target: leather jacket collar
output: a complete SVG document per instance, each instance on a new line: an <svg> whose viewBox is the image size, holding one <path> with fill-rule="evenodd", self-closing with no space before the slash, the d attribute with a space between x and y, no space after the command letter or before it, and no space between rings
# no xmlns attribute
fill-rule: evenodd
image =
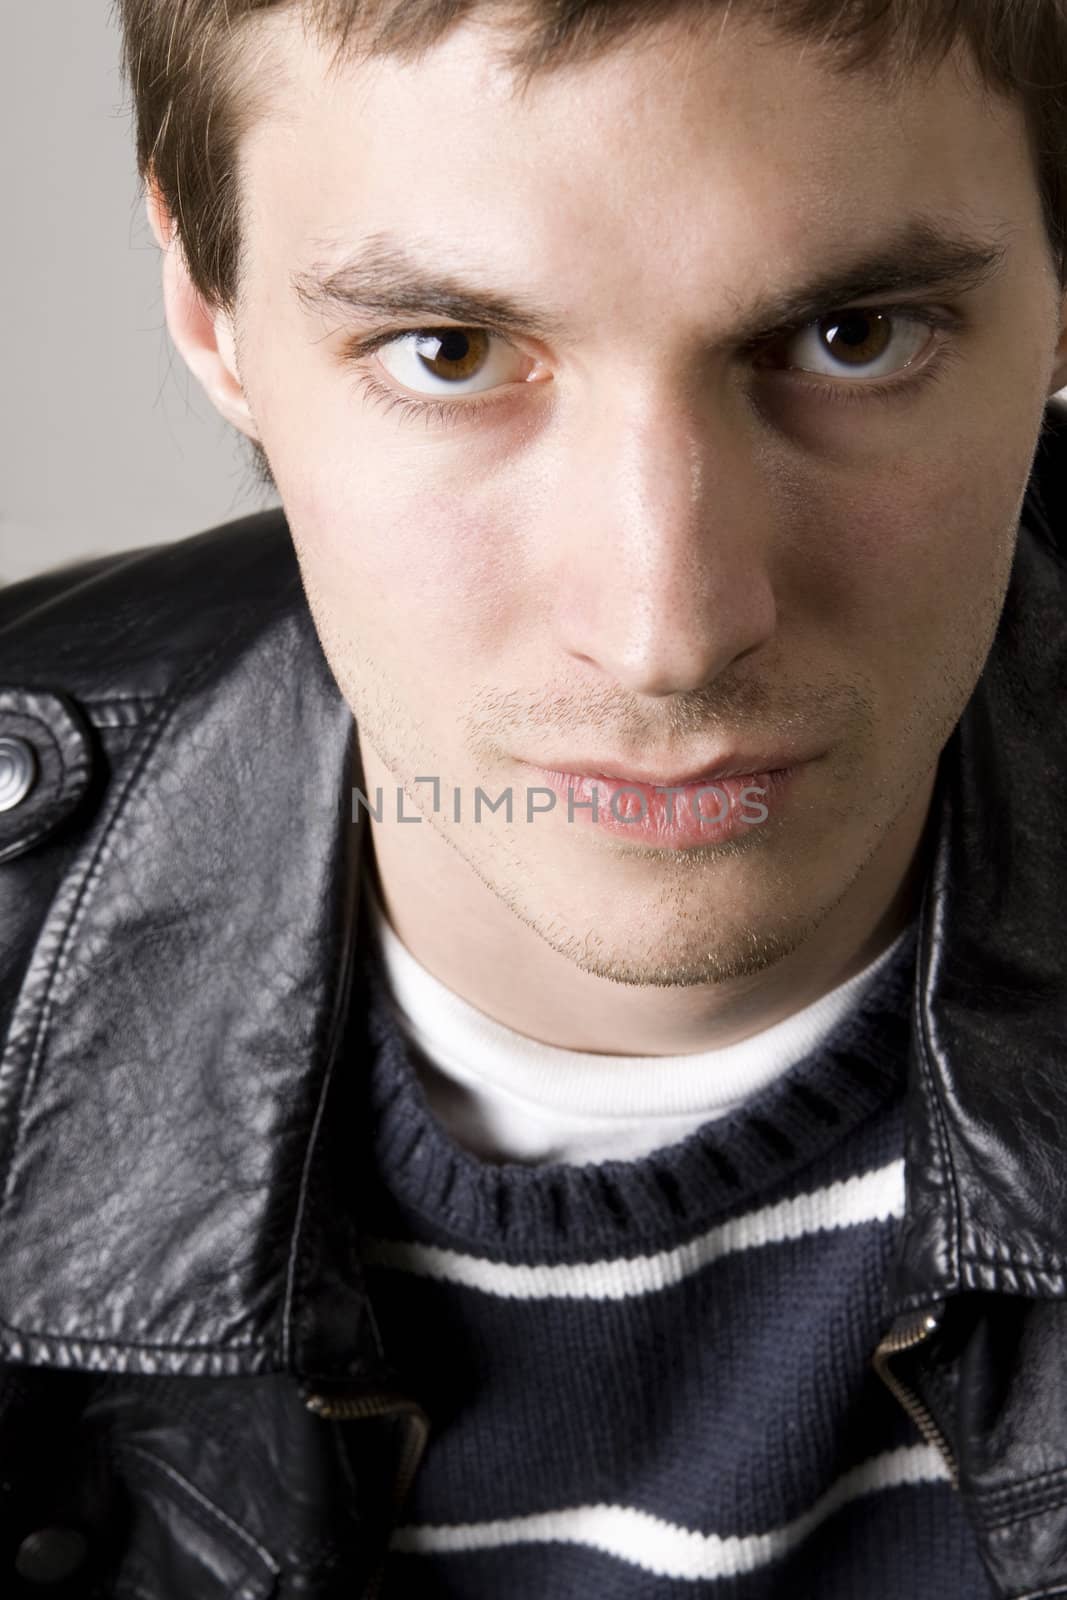
<svg viewBox="0 0 1067 1600"><path fill-rule="evenodd" d="M1067 983L1062 910L1067 886L1062 784L1067 774L1067 634L1064 629L1067 571L1049 521L1054 461L1052 439L1045 441L1027 497L1012 579L993 648L979 683L942 756L934 808L935 843L921 908L910 1048L906 1216L892 1288L897 1312L967 1290L1053 1298L1067 1294L1067 1164L1063 1157L1067 1114Z"/></svg>

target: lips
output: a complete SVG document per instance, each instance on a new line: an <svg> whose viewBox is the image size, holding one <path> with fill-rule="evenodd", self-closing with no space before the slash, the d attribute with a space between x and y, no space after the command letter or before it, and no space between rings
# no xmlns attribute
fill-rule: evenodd
<svg viewBox="0 0 1067 1600"><path fill-rule="evenodd" d="M702 774L696 783L661 785L594 775L583 776L546 769L531 769L538 774L537 788L526 792L528 807L531 795L555 795L557 816L563 825L579 824L614 838L660 848L679 849L720 844L743 836L780 809L794 775L793 768L708 779Z"/></svg>
<svg viewBox="0 0 1067 1600"><path fill-rule="evenodd" d="M646 767L624 767L618 763L581 760L548 761L536 764L538 769L584 780L601 780L652 787L673 787L714 782L723 778L764 774L802 764L806 758L785 752L763 754L728 756L707 765L696 767L670 775L650 772Z"/></svg>

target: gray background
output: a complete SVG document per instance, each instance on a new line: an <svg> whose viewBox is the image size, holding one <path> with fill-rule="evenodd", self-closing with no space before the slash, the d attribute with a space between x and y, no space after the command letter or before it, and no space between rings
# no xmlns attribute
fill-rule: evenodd
<svg viewBox="0 0 1067 1600"><path fill-rule="evenodd" d="M169 539L277 502L255 483L237 437L217 414L170 344L164 321L158 251L138 196L131 117L118 67L119 37L108 0L43 0L15 6L3 0L4 42L0 57L0 193L3 197L0 295L4 383L0 387L0 582L75 558Z"/></svg>
<svg viewBox="0 0 1067 1600"><path fill-rule="evenodd" d="M83 556L171 539L277 502L254 479L238 437L217 414L168 342L163 313L158 252L138 193L131 118L118 68L119 38L109 0L41 0L7 8L0 71L0 178L4 217L0 269L4 377L0 402L0 583Z"/></svg>

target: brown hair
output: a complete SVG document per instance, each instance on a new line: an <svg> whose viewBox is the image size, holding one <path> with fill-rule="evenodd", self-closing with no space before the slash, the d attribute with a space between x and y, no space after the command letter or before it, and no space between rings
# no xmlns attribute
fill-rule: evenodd
<svg viewBox="0 0 1067 1600"><path fill-rule="evenodd" d="M722 12L726 0L115 0L123 33L122 66L134 99L138 169L143 181L154 184L171 217L193 283L209 306L234 310L240 276L241 243L237 152L242 135L266 111L278 76L268 34L261 25L268 13L298 13L311 38L334 51L333 64L385 55L413 61L469 14L501 23L509 41L502 58L523 85L556 66L590 60L655 22L685 12L696 26ZM735 11L770 24L781 36L815 44L841 73L867 70L888 80L940 65L959 41L968 47L986 89L1019 101L1024 108L1049 244L1061 289L1067 289L1067 0L730 0ZM257 470L264 482L272 482L265 458L256 447Z"/></svg>

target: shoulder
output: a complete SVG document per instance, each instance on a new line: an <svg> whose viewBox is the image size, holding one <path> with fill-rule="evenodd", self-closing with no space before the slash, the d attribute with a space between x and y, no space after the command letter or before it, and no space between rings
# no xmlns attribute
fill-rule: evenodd
<svg viewBox="0 0 1067 1600"><path fill-rule="evenodd" d="M25 853L76 813L88 819L88 789L114 788L137 761L145 741L185 726L192 738L213 712L226 708L240 720L241 682L251 679L261 694L284 676L278 665L310 664L313 677L322 662L284 512L277 508L238 519L175 541L72 563L0 589L0 862Z"/></svg>
<svg viewBox="0 0 1067 1600"><path fill-rule="evenodd" d="M304 603L298 569L283 511L272 508L178 540L67 564L0 589L0 684L49 685L59 677L70 694L90 699L124 693L163 694L185 665L243 628L265 628Z"/></svg>

